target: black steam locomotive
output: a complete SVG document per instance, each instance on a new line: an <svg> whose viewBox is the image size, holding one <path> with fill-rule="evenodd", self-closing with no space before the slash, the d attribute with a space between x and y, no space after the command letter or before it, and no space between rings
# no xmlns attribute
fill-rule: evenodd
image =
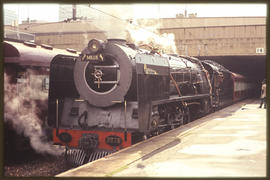
<svg viewBox="0 0 270 180"><path fill-rule="evenodd" d="M60 56L51 62L50 73L48 116L48 124L54 128L53 137L54 142L68 147L67 154L77 153L77 165L96 159L112 152L129 146L142 140L187 123L195 118L208 113L225 105L232 103L236 98L240 99L247 95L252 86L241 76L232 73L220 65L210 61L200 61L196 58L174 55L162 55L154 51L141 50L133 44L128 44L125 40L115 39L109 39L105 42L94 39L89 41L88 45L76 60L67 56ZM241 88L238 88L238 83L241 83ZM242 89L242 83L245 84Z"/></svg>

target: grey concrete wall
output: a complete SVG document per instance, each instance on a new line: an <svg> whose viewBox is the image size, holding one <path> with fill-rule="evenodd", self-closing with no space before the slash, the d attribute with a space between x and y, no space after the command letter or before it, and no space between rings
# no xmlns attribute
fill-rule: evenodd
<svg viewBox="0 0 270 180"><path fill-rule="evenodd" d="M48 44L56 48L64 49L69 48L74 49L78 51L82 51L87 45L89 41L90 40L94 38L98 39L105 40L106 38L105 34L100 32L90 32L86 33L78 32L79 33L75 33L55 34L40 34L36 35L35 42L38 44Z"/></svg>
<svg viewBox="0 0 270 180"><path fill-rule="evenodd" d="M266 55L266 25L238 25L236 26L222 26L208 27L168 28L160 29L160 33L173 33L175 36L175 40L177 48L179 54L194 56L214 56L237 55Z"/></svg>

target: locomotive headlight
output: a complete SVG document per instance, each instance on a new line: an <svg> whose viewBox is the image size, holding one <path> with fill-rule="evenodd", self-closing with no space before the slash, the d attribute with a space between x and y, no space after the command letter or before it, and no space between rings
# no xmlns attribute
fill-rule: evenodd
<svg viewBox="0 0 270 180"><path fill-rule="evenodd" d="M88 46L89 51L93 54L95 54L101 50L102 48L102 41L95 39L93 39L89 41Z"/></svg>

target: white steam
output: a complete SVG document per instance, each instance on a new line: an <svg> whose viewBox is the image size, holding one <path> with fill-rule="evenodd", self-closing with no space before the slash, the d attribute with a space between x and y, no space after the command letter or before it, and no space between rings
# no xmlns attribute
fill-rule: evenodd
<svg viewBox="0 0 270 180"><path fill-rule="evenodd" d="M113 5L94 5L89 7L89 11L93 14L89 21L99 29L105 31L107 38L125 39L137 45L147 44L164 52L169 53L177 53L177 50L175 42L175 36L173 33L165 34L160 34L159 29L161 26L161 22L157 19L153 20L141 19L136 19L141 12L136 9L134 5L130 4L120 5L118 4Z"/></svg>
<svg viewBox="0 0 270 180"><path fill-rule="evenodd" d="M36 104L32 99L36 94L42 100L46 100L47 96L43 94L42 96L41 93L37 93L38 90L32 87L42 84L42 80L37 78L32 78L35 76L30 76L18 83L12 84L8 82L10 82L10 78L5 72L4 77L4 118L5 122L9 122L17 133L25 136L30 139L30 143L34 150L40 153L48 153L54 155L60 155L62 152L54 147L51 143L43 140L45 136L44 132L42 128L42 122L37 115L38 109L42 104ZM28 71L27 73L31 74L32 72ZM31 86L29 80L31 77Z"/></svg>
<svg viewBox="0 0 270 180"><path fill-rule="evenodd" d="M168 33L160 34L158 31L160 24L158 23L148 26L147 23L143 24L137 25L138 24L133 25L129 25L127 30L128 30L130 36L133 42L138 45L147 44L152 46L153 47L163 51L167 53L177 53L175 41L175 37L173 33Z"/></svg>
<svg viewBox="0 0 270 180"><path fill-rule="evenodd" d="M91 22L100 29L106 31L106 35L108 39L126 39L127 34L126 27L127 29L127 24L124 19L128 19L132 18L133 12L132 5L126 4L113 4L107 5L101 4L103 5L95 5L91 6L90 10L93 12L94 16Z"/></svg>

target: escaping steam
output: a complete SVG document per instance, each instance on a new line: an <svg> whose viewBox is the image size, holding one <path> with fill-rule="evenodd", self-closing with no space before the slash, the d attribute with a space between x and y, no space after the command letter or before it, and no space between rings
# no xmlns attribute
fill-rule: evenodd
<svg viewBox="0 0 270 180"><path fill-rule="evenodd" d="M160 27L160 23L152 24L154 25L149 26L145 25L148 23L144 22L146 23L142 23L139 25L135 24L135 25L132 24L128 25L127 31L129 32L129 35L133 42L138 45L147 44L164 52L169 53L177 53L175 41L175 37L173 33L165 33L161 34L157 31Z"/></svg>
<svg viewBox="0 0 270 180"><path fill-rule="evenodd" d="M177 50L175 42L175 35L172 33L166 33L160 34L159 29L161 28L162 22L157 19L152 20L142 19L135 19L140 12L134 8L132 4L121 5L118 4L114 5L94 5L88 8L92 15L89 22L99 29L106 32L106 37L116 39L125 39L137 45L147 44L166 53L177 53Z"/></svg>
<svg viewBox="0 0 270 180"><path fill-rule="evenodd" d="M167 53L177 53L175 41L175 37L173 33L165 34L160 34L159 30L161 26L161 22L157 19L152 21L145 19L136 19L136 13L141 13L133 10L132 5L127 5L122 7L124 10L120 11L122 8L116 8L110 5L110 9L102 7L104 11L110 12L111 16L104 14L100 15L98 21L92 21L97 22L96 25L107 32L108 38L117 38L126 39L129 41L131 41L137 45L147 44L153 47L163 51Z"/></svg>
<svg viewBox="0 0 270 180"><path fill-rule="evenodd" d="M48 153L54 155L60 155L62 152L58 149L54 147L51 143L44 140L45 135L44 130L42 127L42 121L38 115L43 115L39 113L42 106L46 107L46 93L42 94L37 92L34 87L41 84L41 79L36 78L30 75L34 72L28 70L29 78L21 79L20 82L14 84L10 83L10 77L5 72L4 77L4 121L11 124L15 131L19 134L29 138L30 139L30 143L34 150L40 153ZM39 101L35 101L34 102L32 98L36 95L41 99ZM31 85L29 80L31 77Z"/></svg>
<svg viewBox="0 0 270 180"><path fill-rule="evenodd" d="M123 4L106 5L102 4L103 5L95 5L91 6L90 10L93 12L93 18L91 22L97 27L102 30L106 31L106 35L108 39L126 39L127 34L126 27L127 29L127 24L124 19L129 18L131 18L133 13L131 6L133 5Z"/></svg>

